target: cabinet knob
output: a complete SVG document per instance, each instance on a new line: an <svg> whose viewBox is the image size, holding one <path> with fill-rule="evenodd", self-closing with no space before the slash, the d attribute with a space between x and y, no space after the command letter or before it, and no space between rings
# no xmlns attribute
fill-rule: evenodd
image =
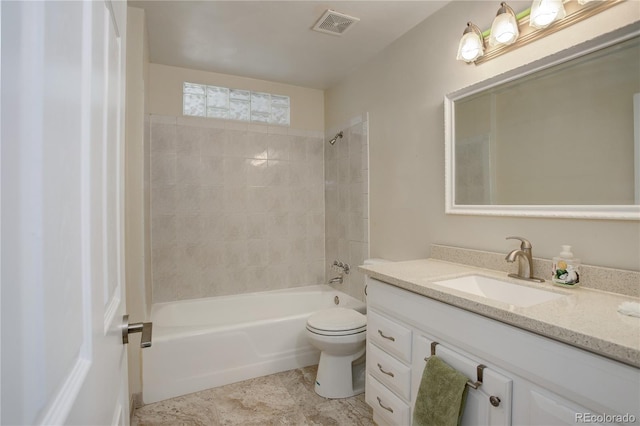
<svg viewBox="0 0 640 426"><path fill-rule="evenodd" d="M499 397L494 396L490 396L490 398L489 399L492 406L497 407L499 406L501 401Z"/></svg>

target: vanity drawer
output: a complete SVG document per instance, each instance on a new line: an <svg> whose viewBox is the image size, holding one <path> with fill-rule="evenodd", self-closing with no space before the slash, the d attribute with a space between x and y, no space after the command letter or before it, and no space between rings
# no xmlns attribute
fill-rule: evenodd
<svg viewBox="0 0 640 426"><path fill-rule="evenodd" d="M411 369L407 366L369 342L367 354L367 368L369 373L390 389L406 400L410 400L411 378Z"/></svg>
<svg viewBox="0 0 640 426"><path fill-rule="evenodd" d="M372 376L368 373L367 378L367 386L365 394L365 400L373 409L375 414L377 414L390 425L399 426L410 424L410 409L409 405L396 396L392 392L379 382Z"/></svg>
<svg viewBox="0 0 640 426"><path fill-rule="evenodd" d="M374 343L385 351L408 363L411 361L411 352L412 334L411 330L402 325L387 318L369 309L367 315L367 340Z"/></svg>

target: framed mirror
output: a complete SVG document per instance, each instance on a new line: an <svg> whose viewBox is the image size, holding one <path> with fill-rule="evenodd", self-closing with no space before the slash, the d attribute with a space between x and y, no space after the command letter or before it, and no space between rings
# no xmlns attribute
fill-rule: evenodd
<svg viewBox="0 0 640 426"><path fill-rule="evenodd" d="M634 24L488 80L445 96L445 175L446 213L455 214L590 218L640 220L640 24Z"/></svg>

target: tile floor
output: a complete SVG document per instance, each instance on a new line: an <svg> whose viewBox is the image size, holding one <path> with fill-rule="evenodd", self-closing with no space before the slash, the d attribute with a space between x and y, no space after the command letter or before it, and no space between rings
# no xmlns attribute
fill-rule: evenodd
<svg viewBox="0 0 640 426"><path fill-rule="evenodd" d="M374 425L372 418L372 410L364 401L364 393L352 398L329 400L318 396L313 389L317 366L312 366L245 381L199 392L143 406L134 412L132 425L142 426L159 425L243 425L310 425L365 426Z"/></svg>

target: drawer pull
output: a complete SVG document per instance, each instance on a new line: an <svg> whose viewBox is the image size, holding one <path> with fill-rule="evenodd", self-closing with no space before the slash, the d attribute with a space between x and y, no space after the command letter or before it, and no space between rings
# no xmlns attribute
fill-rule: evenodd
<svg viewBox="0 0 640 426"><path fill-rule="evenodd" d="M386 336L380 329L378 329L378 333L385 339L389 340L393 342L395 341L395 338L390 336Z"/></svg>
<svg viewBox="0 0 640 426"><path fill-rule="evenodd" d="M394 412L392 408L390 407L388 407L382 404L380 397L377 397L378 402L381 407L386 410L392 413Z"/></svg>
<svg viewBox="0 0 640 426"><path fill-rule="evenodd" d="M393 378L394 377L394 373L393 372L385 371L382 367L380 363L377 364L377 365L379 369L382 373L387 375Z"/></svg>

